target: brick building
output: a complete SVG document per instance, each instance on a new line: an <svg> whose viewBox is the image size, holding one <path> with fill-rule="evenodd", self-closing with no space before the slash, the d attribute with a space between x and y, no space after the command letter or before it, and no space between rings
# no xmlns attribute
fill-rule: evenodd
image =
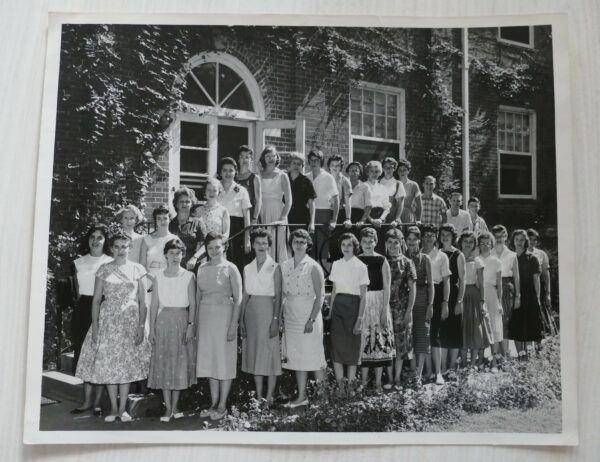
<svg viewBox="0 0 600 462"><path fill-rule="evenodd" d="M440 170L430 154L437 140L446 136L426 99L426 76L435 73L433 69L410 73L376 73L350 83L322 65L300 65L298 54L289 49L275 50L218 36L198 42L198 49L191 49L185 77L187 84L179 109L165 128L171 136L171 146L156 154L164 173L156 175L145 196L147 217L156 205L169 202L172 191L180 185L189 185L201 196L204 180L214 174L220 158L233 155L240 144L249 144L258 156L265 145L273 144L284 154L291 151L307 152L316 146L328 155L339 154L347 160L365 161L383 156L406 157L413 163L413 178L421 183L424 175ZM483 79L473 71L470 82L470 112L474 125L471 142L471 194L480 197L483 205L482 213L489 223L503 222L508 225L535 226L552 229L556 226L556 178L551 30L549 26L473 29L469 30L469 54L474 59L498 64L507 69L519 66L524 56L538 63L531 75L538 84L525 97L502 90L500 83ZM387 34L425 63L433 45L441 40L458 51L462 46L460 29L400 29ZM448 64L436 70L441 93L452 103L461 106L461 60L451 54ZM77 115L61 112L60 101L55 169L62 170L80 154L69 150L68 137L73 124L77 124ZM440 180L444 190L460 189L462 153L457 152ZM68 195L68 186L55 184L55 191L62 190L62 206L77 209L81 195ZM62 84L76 95L78 82L66 78ZM198 27L197 34L208 28Z"/></svg>

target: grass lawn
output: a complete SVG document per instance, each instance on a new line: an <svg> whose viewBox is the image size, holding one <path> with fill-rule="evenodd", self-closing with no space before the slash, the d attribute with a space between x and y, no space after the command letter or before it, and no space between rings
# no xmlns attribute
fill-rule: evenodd
<svg viewBox="0 0 600 462"><path fill-rule="evenodd" d="M516 410L494 409L488 412L480 414L468 414L461 418L458 422L445 426L432 427L429 431L459 432L503 432L526 433L559 433L562 431L561 402L554 402L545 406L526 410Z"/></svg>

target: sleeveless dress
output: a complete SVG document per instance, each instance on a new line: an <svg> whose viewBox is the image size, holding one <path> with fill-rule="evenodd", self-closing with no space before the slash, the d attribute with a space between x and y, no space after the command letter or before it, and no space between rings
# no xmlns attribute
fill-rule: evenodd
<svg viewBox="0 0 600 462"><path fill-rule="evenodd" d="M493 339L491 325L488 312L485 304L481 304L483 289L478 287L477 276L477 270L483 268L484 264L479 257L472 257L466 260L465 267L465 294L463 300L463 314L462 318L463 338L463 348L468 349L485 349L491 344Z"/></svg>
<svg viewBox="0 0 600 462"><path fill-rule="evenodd" d="M282 338L283 362L282 367L290 370L313 371L324 369L326 365L323 340L323 321L320 309L316 316L312 332L308 334L304 332L305 326L311 314L315 300L315 290L312 277L313 268L317 270L323 279L323 271L318 263L306 255L301 262L294 268L294 259L292 258L281 264L284 302L283 314L284 326L284 334Z"/></svg>
<svg viewBox="0 0 600 462"><path fill-rule="evenodd" d="M285 174L279 171L274 178L268 179L261 177L262 195L262 207L260 213L261 223L267 225L275 221L279 221L284 208L282 178ZM269 229L273 238L273 244L270 249L270 254L273 259L278 262L282 262L288 260L287 245L287 228L283 226L270 226ZM288 222L286 217L285 223Z"/></svg>
<svg viewBox="0 0 600 462"><path fill-rule="evenodd" d="M226 261L218 265L203 264L198 268L197 279L197 290L200 294L200 300L197 319L198 328L197 335L197 350L196 373L197 377L207 377L220 380L230 380L236 378L237 344L237 335L234 341L227 341L227 333L233 312L233 292L230 280L230 272L238 270L233 263Z"/></svg>
<svg viewBox="0 0 600 462"><path fill-rule="evenodd" d="M401 254L397 256L387 256L390 267L391 275L390 300L390 306L392 317L396 354L397 359L408 360L412 359L413 355L413 340L412 331L405 322L405 318L408 307L410 289L409 286L409 281L414 281L417 277L414 263L408 258Z"/></svg>
<svg viewBox="0 0 600 462"><path fill-rule="evenodd" d="M384 306L383 279L382 267L385 257L381 255L374 255L370 256L360 255L357 257L368 267L369 283L366 295L365 307L362 320L362 349L361 362L363 367L378 367L391 365L391 361L396 355L392 322L392 318L389 305ZM382 312L386 313L386 324L381 323Z"/></svg>
<svg viewBox="0 0 600 462"><path fill-rule="evenodd" d="M195 356L195 343L193 339L185 343L190 302L188 298L188 290L189 284L194 278L194 274L181 268L177 276L171 277L165 276L164 271L156 274L156 287L158 291L159 303L158 312L154 327L155 334L148 378L148 387L154 389L183 390L196 383Z"/></svg>
<svg viewBox="0 0 600 462"><path fill-rule="evenodd" d="M236 178L236 182L247 189L249 195L250 201L252 205L250 210L251 216L250 214L251 220L254 216L256 203L256 199L255 186L254 179L258 176L254 173L250 173L250 174L246 179L242 180L238 177Z"/></svg>
<svg viewBox="0 0 600 462"><path fill-rule="evenodd" d="M100 307L97 341L93 343L91 326L83 344L75 375L85 382L100 384L124 384L146 379L148 375L151 348L146 337L140 345L135 345L135 335L139 322L139 305L137 299L139 279L146 273L145 269L139 264L128 261L122 265L112 262L102 264L95 276L103 281L103 300Z"/></svg>
<svg viewBox="0 0 600 462"><path fill-rule="evenodd" d="M453 349L457 349L462 348L463 341L462 328L462 314L456 315L455 310L459 289L459 282L458 259L461 251L454 248L444 252L448 257L451 274L449 278L450 280L450 290L448 307L449 313L446 319L441 321L441 332L440 336L442 348Z"/></svg>
<svg viewBox="0 0 600 462"><path fill-rule="evenodd" d="M519 308L514 310L511 317L508 332L510 339L522 342L533 341L538 342L542 340L543 336L543 322L540 305L535 291L534 280L534 275L541 273L541 266L539 260L528 250L517 256L519 272L521 295L521 304Z"/></svg>
<svg viewBox="0 0 600 462"><path fill-rule="evenodd" d="M419 252L411 257L415 266L416 274L416 293L415 302L413 308L413 331L414 353L419 354L429 354L431 350L430 341L430 329L431 325L430 321L426 320L426 313L428 305L428 284L426 262L429 257L421 252Z"/></svg>

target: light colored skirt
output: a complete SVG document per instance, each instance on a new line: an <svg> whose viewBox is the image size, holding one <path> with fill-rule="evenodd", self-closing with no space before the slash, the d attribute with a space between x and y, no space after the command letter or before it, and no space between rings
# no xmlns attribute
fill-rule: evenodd
<svg viewBox="0 0 600 462"><path fill-rule="evenodd" d="M305 326L311 314L313 308L315 297L299 296L290 296L285 298L283 315L284 323L284 333L282 339L283 362L282 367L286 369L302 371L314 371L324 369L326 365L323 341L323 322L321 312L318 313L313 324L313 329L311 333L304 333Z"/></svg>
<svg viewBox="0 0 600 462"><path fill-rule="evenodd" d="M274 297L268 296L258 296L252 295L248 301L245 309L244 320L246 331L246 336L243 340L242 345L242 371L248 373L255 375L268 376L282 375L281 362L281 351L279 335L271 338L269 335L269 329L273 319Z"/></svg>
<svg viewBox="0 0 600 462"><path fill-rule="evenodd" d="M154 389L183 390L196 383L195 352L195 340L185 341L188 317L188 308L161 308L156 320L154 344L152 350L148 380L148 387Z"/></svg>
<svg viewBox="0 0 600 462"><path fill-rule="evenodd" d="M230 297L218 297L202 298L200 303L197 322L198 326L197 336L198 340L196 368L197 377L206 377L221 380L230 380L236 378L237 342L237 337L232 341L227 341L227 333L231 320L234 305Z"/></svg>
<svg viewBox="0 0 600 462"><path fill-rule="evenodd" d="M485 304L481 305L480 300L481 295L478 287L474 284L470 284L465 286L465 292L463 300L462 330L463 332L463 348L468 349L485 349L490 345L492 336L490 320L488 312Z"/></svg>
<svg viewBox="0 0 600 462"><path fill-rule="evenodd" d="M366 291L365 309L362 320L362 335L361 345L362 351L361 362L363 367L387 366L395 356L395 342L390 307L383 304L383 291ZM386 320L385 324L381 324L381 315L384 310L386 313Z"/></svg>
<svg viewBox="0 0 600 462"><path fill-rule="evenodd" d="M492 343L496 343L501 341L504 339L503 330L503 318L500 311L501 306L497 294L496 286L489 284L485 284L484 295L485 303L489 314L492 331Z"/></svg>

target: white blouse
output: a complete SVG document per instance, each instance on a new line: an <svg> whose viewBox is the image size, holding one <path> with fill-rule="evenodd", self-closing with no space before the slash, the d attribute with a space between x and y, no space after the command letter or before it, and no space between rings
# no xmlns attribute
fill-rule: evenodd
<svg viewBox="0 0 600 462"><path fill-rule="evenodd" d="M335 288L336 294L345 293L343 294L360 295L360 286L369 284L368 267L355 256L348 260L340 259L333 262L331 272L328 279L335 284Z"/></svg>
<svg viewBox="0 0 600 462"><path fill-rule="evenodd" d="M274 273L279 265L267 254L267 259L263 264L259 272L258 270L256 258L244 267L244 281L247 294L257 296L275 296L275 290Z"/></svg>
<svg viewBox="0 0 600 462"><path fill-rule="evenodd" d="M356 208L364 210L368 205L369 207L372 205L371 200L371 192L369 186L365 183L360 180L353 189L351 204L352 208Z"/></svg>
<svg viewBox="0 0 600 462"><path fill-rule="evenodd" d="M457 216L452 215L451 209L446 210L446 219L447 223L452 224L456 231L459 236L466 230L473 231L473 225L469 213L465 210L459 209Z"/></svg>
<svg viewBox="0 0 600 462"><path fill-rule="evenodd" d="M233 182L229 189L229 190L222 189L218 196L218 202L226 208L230 217L243 217L245 209L250 209L252 205L246 188L234 182Z"/></svg>
<svg viewBox="0 0 600 462"><path fill-rule="evenodd" d="M163 270L156 275L157 287L158 287L159 307L161 308L165 307L172 308L186 308L191 304L188 295L188 290L189 284L194 276L192 272L185 270L181 268L176 276L170 277L165 275Z"/></svg>
<svg viewBox="0 0 600 462"><path fill-rule="evenodd" d="M322 169L315 179L313 176L312 171L305 176L310 179L312 183L317 196L314 202L316 209L330 209L331 205L330 203L331 199L339 194L336 182L333 176L329 173Z"/></svg>
<svg viewBox="0 0 600 462"><path fill-rule="evenodd" d="M484 285L491 285L496 286L496 280L497 272L501 271L502 265L501 261L491 253L486 257L480 257L484 265L484 270L483 275Z"/></svg>
<svg viewBox="0 0 600 462"><path fill-rule="evenodd" d="M379 183L372 184L371 182L367 181L366 183L370 189L371 197L371 203L372 207L379 207L385 210L389 210L391 207L391 205L388 194L388 191L386 187Z"/></svg>
<svg viewBox="0 0 600 462"><path fill-rule="evenodd" d="M444 253L435 247L427 254L430 258L431 264L431 270L433 283L436 284L443 282L443 278L450 276L452 274L449 268L449 261L448 256Z"/></svg>
<svg viewBox="0 0 600 462"><path fill-rule="evenodd" d="M113 259L107 255L103 254L99 257L95 257L89 254L83 256L76 259L74 263L76 270L76 275L79 295L91 296L94 294L95 276L97 271L102 264L112 261Z"/></svg>
<svg viewBox="0 0 600 462"><path fill-rule="evenodd" d="M503 251L499 257L501 264L501 277L513 277L513 266L515 261L517 257L516 253L510 250L505 246L504 247ZM497 256L497 252L495 255Z"/></svg>
<svg viewBox="0 0 600 462"><path fill-rule="evenodd" d="M406 192L403 183L395 178L391 177L393 178L388 179L382 178L378 182L385 187L388 193L388 197L392 197L396 199L399 199L406 196Z"/></svg>

